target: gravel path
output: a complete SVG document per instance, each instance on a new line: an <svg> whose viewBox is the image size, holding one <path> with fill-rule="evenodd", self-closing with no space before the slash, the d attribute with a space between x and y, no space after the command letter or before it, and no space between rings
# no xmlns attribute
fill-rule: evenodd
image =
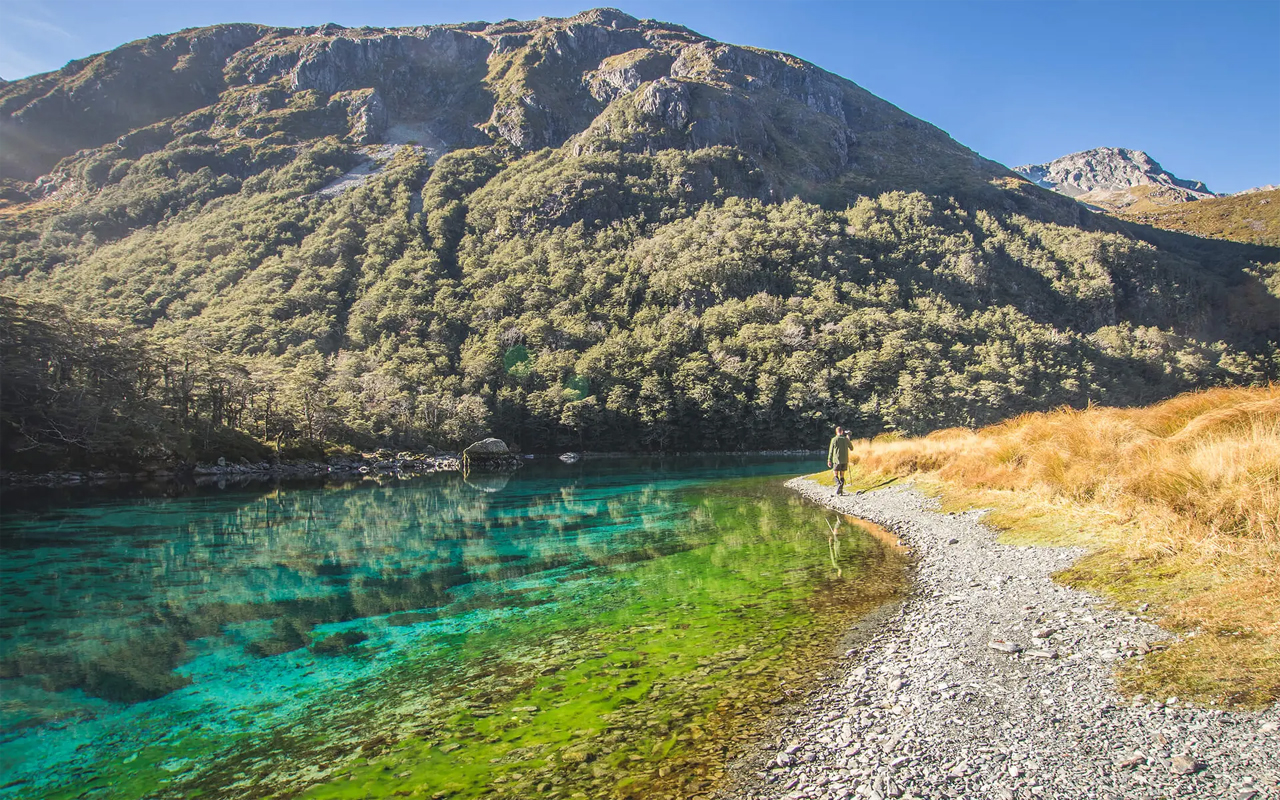
<svg viewBox="0 0 1280 800"><path fill-rule="evenodd" d="M979 521L982 512L945 514L913 487L902 487L843 497L806 479L787 484L803 495L839 511L876 522L899 536L917 558L916 585L898 613L847 654L832 684L814 694L766 747L737 765L748 778L728 793L733 798L1089 798L1225 797L1240 800L1280 799L1280 704L1260 713L1185 707L1172 698L1126 700L1118 692L1112 674L1120 659L1137 657L1171 636L1147 620L1107 606L1093 595L1055 584L1049 576L1083 554L1078 549L1000 545L994 532Z"/></svg>

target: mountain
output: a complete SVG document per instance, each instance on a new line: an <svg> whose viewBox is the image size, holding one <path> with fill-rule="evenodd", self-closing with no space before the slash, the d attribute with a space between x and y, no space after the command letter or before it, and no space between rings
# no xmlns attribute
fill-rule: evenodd
<svg viewBox="0 0 1280 800"><path fill-rule="evenodd" d="M491 433L527 449L755 449L820 443L836 421L865 434L989 423L1026 410L1094 402L1142 403L1211 383L1247 383L1275 377L1280 329L1280 251L1134 226L1036 186L849 81L786 54L720 43L682 27L600 9L567 18L390 29L221 25L150 38L0 87L0 300L0 460L22 466L261 455L265 442L313 454L323 447L452 447Z"/></svg>
<svg viewBox="0 0 1280 800"><path fill-rule="evenodd" d="M72 61L59 70L0 85L0 178L31 179L43 174L63 157L82 149L100 146L132 131L213 103L228 86L223 73L227 58L260 38L268 29L250 25L227 25L144 39L96 56Z"/></svg>
<svg viewBox="0 0 1280 800"><path fill-rule="evenodd" d="M346 29L333 25L301 29L276 29L247 25L223 25L149 38L4 87L0 95L0 178L35 179L78 150L115 143L135 158L195 132L254 141L293 141L335 134L357 144L415 144L433 158L451 150L490 145L521 152L567 147L577 155L730 146L752 157L777 189L856 174L858 183L937 184L940 171L986 178L1010 175L1002 166L980 158L936 128L914 118L850 82L788 55L717 43L679 26L639 20L609 8L567 19L389 29ZM59 188L70 178L63 172L52 180Z"/></svg>
<svg viewBox="0 0 1280 800"><path fill-rule="evenodd" d="M1279 213L1272 204L1276 199L1275 186L1258 187L1229 196L1216 196L1201 182L1180 179L1165 170L1145 152L1115 148L1097 148L1061 157L1046 164L1018 166L1015 171L1038 185L1075 199L1090 206L1140 223L1201 236L1262 245L1280 246Z"/></svg>
<svg viewBox="0 0 1280 800"><path fill-rule="evenodd" d="M1180 179L1165 170L1144 151L1103 147L1070 154L1044 164L1032 164L1015 167L1015 171L1040 186L1108 211L1133 210L1137 211L1177 204L1216 196L1201 182Z"/></svg>

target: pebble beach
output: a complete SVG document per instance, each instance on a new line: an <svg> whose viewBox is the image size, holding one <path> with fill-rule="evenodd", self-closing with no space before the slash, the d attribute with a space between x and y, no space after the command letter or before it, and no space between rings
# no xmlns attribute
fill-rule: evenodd
<svg viewBox="0 0 1280 800"><path fill-rule="evenodd" d="M946 513L911 485L843 496L808 479L790 480L791 489L834 510L873 522L894 533L915 557L914 586L908 598L845 651L836 674L779 723L767 742L743 758L734 771L742 778L721 792L723 800L885 798L1218 798L1257 800L1280 798L1280 705L1256 712L1194 707L1173 698L1125 697L1119 691L1113 674L1122 660L1140 658L1173 637L1140 612L1118 608L1093 595L1055 583L1050 576L1084 555L1082 549L1004 545L982 520L982 512Z"/></svg>

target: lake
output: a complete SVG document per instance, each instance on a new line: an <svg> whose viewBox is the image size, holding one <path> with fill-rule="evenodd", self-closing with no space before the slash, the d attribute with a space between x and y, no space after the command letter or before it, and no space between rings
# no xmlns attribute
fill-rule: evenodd
<svg viewBox="0 0 1280 800"><path fill-rule="evenodd" d="M716 785L729 761L765 731L775 712L833 670L841 636L862 615L899 595L905 581L906 559L890 540L791 494L782 481L822 466L809 458L591 459L572 466L538 460L513 475L443 476L168 492L171 496L113 496L87 490L4 495L0 527L0 798L375 797L694 797Z"/></svg>

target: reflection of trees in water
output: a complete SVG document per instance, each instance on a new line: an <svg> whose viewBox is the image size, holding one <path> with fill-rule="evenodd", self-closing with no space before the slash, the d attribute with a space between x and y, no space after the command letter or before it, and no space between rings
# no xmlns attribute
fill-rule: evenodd
<svg viewBox="0 0 1280 800"><path fill-rule="evenodd" d="M822 513L782 492L641 487L628 496L588 485L562 487L513 481L505 492L483 495L459 482L421 485L416 491L460 491L484 504L491 517L487 535L472 527L447 540L445 515L418 523L415 558L431 554L446 560L396 574L354 573L370 565L402 563L386 548L405 537L405 510L435 508L439 499L373 491L283 492L218 507L221 515L275 517L254 546L310 556L293 571L334 592L241 603L192 601L168 612L144 664L121 679L135 681L117 699L136 699L168 692L165 641L183 646L186 636L213 635L235 620L260 623L232 627L255 635L247 649L263 657L306 646L338 655L340 661L305 660L317 676L297 698L286 688L271 696L289 709L271 717L270 733L224 742L174 745L173 756L193 758L191 772L171 776L162 796L188 796L209 791L230 796L257 796L250 787L238 795L228 788L253 775L253 786L279 794L317 780L318 765L359 764L403 746L410 762L380 775L379 781L416 764L415 743L430 740L441 771L463 781L456 759L474 751L474 761L492 775L491 724L518 727L512 708L582 703L594 720L626 686L641 693L608 722L613 743L595 737L593 747L627 747L647 758L654 744L696 724L718 675L755 663L756 688L736 683L733 695L750 716L776 691L784 662L776 647L799 647L827 629L807 615L812 608L843 609L848 599L813 604L809 596L831 587ZM569 769L554 756L568 727L532 728L511 756L532 783L508 786L508 797L530 797L539 781ZM504 615L498 625L451 625L398 635L387 626L419 623L479 609L507 609L561 600L553 612ZM323 548L344 543L327 528L337 519L363 523L343 552L368 555L364 561L317 560ZM364 647L395 646L355 683L342 682ZM589 577L621 563L678 553L598 580L521 580L530 576ZM840 562L853 570L863 546L852 536ZM861 576L838 590L861 595L877 585ZM619 765L640 778L658 769L654 761ZM379 617L336 629L311 629L317 623ZM152 722L163 733L190 723L166 717ZM291 671L288 660L261 663L267 674ZM662 700L645 699L654 676L660 676ZM230 557L221 566L229 580L244 579ZM398 785L380 784L367 796L389 796ZM588 769L570 779L586 787L596 779ZM187 529L206 532L213 527L193 517ZM616 655L600 668L584 666L607 653ZM218 720L200 715L205 730L218 729ZM685 716L667 720L664 709L675 708ZM149 715L177 707L164 700ZM453 519L474 511L458 508Z"/></svg>
<svg viewBox="0 0 1280 800"><path fill-rule="evenodd" d="M438 782L465 781L462 764L490 764L502 750L483 721L503 719L501 731L528 724L511 716L512 708L542 702L549 695L533 692L540 676L559 675L585 661L609 656L609 663L560 679L553 705L589 703L662 674L660 691L597 719L608 731L573 739L573 746L613 753L610 775L653 781L661 760L620 761L626 747L646 757L656 742L681 734L689 725L724 735L727 742L777 690L780 676L794 686L802 677L787 670L793 653L808 652L808 666L824 658L841 621L890 597L900 583L900 566L875 564L885 553L880 542L848 532L838 567L857 573L854 581L830 578L828 529L820 511L794 498L694 491L680 497L690 528L717 525L717 536L682 538L685 545L706 545L671 559L653 562L594 591L574 595L571 607L550 615L506 620L502 626L448 639L446 659L433 652L412 653L359 690L358 707L316 709L325 721L303 720L265 742L249 743L199 777L201 786L221 786L245 770L277 789L301 778L283 764L331 763L336 752L359 752L361 762L379 750L356 745L370 739L391 749L386 732L465 749L447 753ZM525 775L517 783L489 786L497 797L529 797L542 779L556 777L602 797L597 774L561 761L553 753L565 747L564 731L532 727L501 763ZM706 696L724 677L745 716L735 724L723 713L702 723ZM409 745L400 758L375 767L384 779L401 769L415 769L434 752ZM775 621L802 605L809 613L799 630ZM676 632L665 648L647 649L662 630ZM342 745L314 736L316 729L341 733ZM642 784L628 797L662 796ZM488 767L477 780L488 781L504 767ZM368 796L391 794L396 785L390 782ZM693 756L715 763L723 752ZM683 716L668 719L664 710L679 709ZM660 666L686 657L676 668Z"/></svg>
<svg viewBox="0 0 1280 800"><path fill-rule="evenodd" d="M248 652L265 657L305 646L315 625L420 610L419 619L459 614L479 608L514 608L536 603L514 582L554 570L583 570L652 558L696 546L706 540L705 515L652 486L632 492L547 485L501 493L479 492L456 476L406 485L295 490L280 488L255 497L204 497L82 510L57 521L59 540L75 536L75 545L52 551L33 548L11 551L3 568L8 586L27 580L38 583L39 613L24 612L18 603L6 603L6 616L18 624L0 633L0 677L38 676L53 690L76 687L106 698L132 701L161 695L186 683L171 672L188 657L187 641L221 634L227 624L272 620L271 632L250 643ZM29 545L50 531L36 520L14 530Z"/></svg>

